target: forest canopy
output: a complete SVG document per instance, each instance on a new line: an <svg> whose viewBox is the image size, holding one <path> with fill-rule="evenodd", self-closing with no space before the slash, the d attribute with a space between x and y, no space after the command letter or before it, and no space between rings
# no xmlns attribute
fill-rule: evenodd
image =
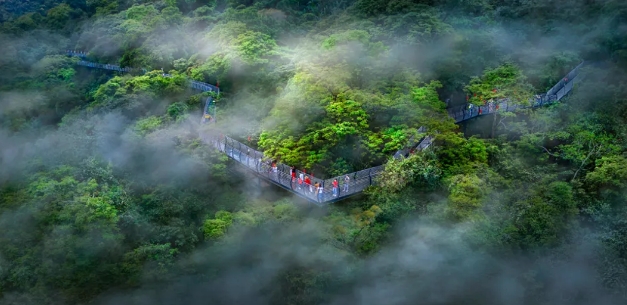
<svg viewBox="0 0 627 305"><path fill-rule="evenodd" d="M191 0L47 0L29 1L5 0L0 7L0 155L0 304L611 304L625 304L627 296L626 202L627 170L627 5L624 1L396 0L289 1ZM319 208L248 173L205 142L201 134L225 133L277 160L321 177L332 177L378 165L385 165L375 184L359 195ZM546 92L582 61L581 80L564 99L545 107L504 112L456 124L446 109L468 103L478 105L506 98L510 104L528 106L534 95ZM80 66L77 57L66 56L67 49L85 52L87 61L137 68L125 74ZM390 157L416 136L431 136L431 148L396 159ZM217 124L199 124L207 96L216 100ZM193 80L219 86L220 94L194 91L188 85Z"/></svg>

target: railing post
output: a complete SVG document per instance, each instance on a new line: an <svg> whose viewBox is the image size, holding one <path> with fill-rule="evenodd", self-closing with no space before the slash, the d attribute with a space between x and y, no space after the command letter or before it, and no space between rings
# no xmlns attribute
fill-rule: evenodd
<svg viewBox="0 0 627 305"><path fill-rule="evenodd" d="M369 179L369 186L373 185L372 184L372 178L371 171L372 171L370 168L368 173Z"/></svg>
<svg viewBox="0 0 627 305"><path fill-rule="evenodd" d="M241 143L238 144L240 144L239 147L239 162L242 163L243 163L241 158L242 154L242 152Z"/></svg>
<svg viewBox="0 0 627 305"><path fill-rule="evenodd" d="M260 162L258 161L259 159L257 154L255 151L255 169L258 174L260 171Z"/></svg>
<svg viewBox="0 0 627 305"><path fill-rule="evenodd" d="M339 179L338 180L337 197L339 197L337 198L341 197L341 188L339 183L341 180L341 178Z"/></svg>
<svg viewBox="0 0 627 305"><path fill-rule="evenodd" d="M322 186L323 192L322 190L322 195L319 201L321 203L325 201L325 194L324 190L325 190L324 180L322 180L320 184L321 188ZM319 192L318 190L315 191Z"/></svg>

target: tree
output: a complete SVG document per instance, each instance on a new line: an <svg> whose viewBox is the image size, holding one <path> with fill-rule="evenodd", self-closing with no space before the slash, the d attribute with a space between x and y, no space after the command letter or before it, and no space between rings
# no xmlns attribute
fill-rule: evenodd
<svg viewBox="0 0 627 305"><path fill-rule="evenodd" d="M573 195L573 188L567 183L559 181L555 181L545 185L541 184L537 187L531 190L532 194L528 198L517 201L512 207L513 212L515 216L512 220L512 226L507 230L508 234L512 234L514 241L523 249L544 247L557 245L562 234L571 227L573 218L578 212Z"/></svg>
<svg viewBox="0 0 627 305"><path fill-rule="evenodd" d="M331 225L330 230L333 237L336 241L341 243L343 247L351 248L362 254L369 254L376 250L379 246L378 244L385 235L386 230L390 225L376 222L376 218L382 211L378 206L374 205L364 210L357 208L353 209L350 216L347 216L335 213L327 217Z"/></svg>
<svg viewBox="0 0 627 305"><path fill-rule="evenodd" d="M481 209L484 198L489 192L486 183L476 175L472 174L458 174L447 179L449 192L449 202L448 211L452 218L458 221L472 220L482 216Z"/></svg>
<svg viewBox="0 0 627 305"><path fill-rule="evenodd" d="M66 24L70 18L70 14L72 10L70 6L65 3L63 3L47 11L46 18L47 25L52 29L62 29Z"/></svg>
<svg viewBox="0 0 627 305"><path fill-rule="evenodd" d="M481 77L476 77L470 80L470 84L466 86L465 90L469 96L469 102L476 105L484 105L489 102L493 102L497 103L503 100L507 100L508 104L529 106L533 93L533 87L527 82L525 77L517 66L507 63L493 69L486 69ZM492 138L494 138L497 125L497 115L494 115L492 127Z"/></svg>
<svg viewBox="0 0 627 305"><path fill-rule="evenodd" d="M625 196L622 190L624 190L627 185L627 158L615 155L608 155L595 160L595 167L593 171L589 171L585 176L584 180L585 186L595 193L596 197L603 202L616 203L620 202Z"/></svg>
<svg viewBox="0 0 627 305"><path fill-rule="evenodd" d="M143 245L124 255L122 265L124 270L123 272L128 276L127 285L134 286L139 285L143 280L152 281L161 281L169 279L170 272L175 262L176 254L178 253L177 249L173 249L170 244L150 244Z"/></svg>
<svg viewBox="0 0 627 305"><path fill-rule="evenodd" d="M386 164L385 169L378 174L376 178L377 184L377 190L369 193L377 193L382 191L386 193L393 192L398 192L404 189L409 185L416 184L433 189L438 185L442 175L442 171L438 166L437 161L434 154L427 152L413 154L406 158L402 158L398 160L394 159L389 160Z"/></svg>
<svg viewBox="0 0 627 305"><path fill-rule="evenodd" d="M615 142L614 137L606 133L598 122L596 116L580 116L576 121L566 127L565 130L558 130L547 135L550 140L562 142L556 146L557 151L555 152L545 147L541 143L539 146L550 156L572 162L575 167L572 180L576 179L579 173L591 164L598 158L607 154L616 154L619 148Z"/></svg>
<svg viewBox="0 0 627 305"><path fill-rule="evenodd" d="M211 219L207 219L204 224L203 229L206 238L211 239L218 239L222 237L227 231L233 222L233 218L231 213L226 211L219 211L215 213L215 218Z"/></svg>
<svg viewBox="0 0 627 305"><path fill-rule="evenodd" d="M268 61L266 57L273 54L274 51L277 47L276 42L268 35L262 33L251 31L247 31L238 35L234 42L236 45L237 51L244 61L250 64L259 63L267 63Z"/></svg>
<svg viewBox="0 0 627 305"><path fill-rule="evenodd" d="M483 141L477 138L473 137L465 139L462 134L449 132L435 135L435 152L437 156L439 166L444 172L446 176L455 174L472 172L474 168L482 164L486 164L488 160L487 146Z"/></svg>

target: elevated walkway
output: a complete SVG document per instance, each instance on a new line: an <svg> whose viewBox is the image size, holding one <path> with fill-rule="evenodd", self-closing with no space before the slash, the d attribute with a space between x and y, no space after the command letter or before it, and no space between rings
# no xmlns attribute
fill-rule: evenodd
<svg viewBox="0 0 627 305"><path fill-rule="evenodd" d="M117 65L96 63L84 60L87 56L86 52L67 50L66 53L69 56L78 57L82 59L77 64L85 67L101 69L119 72L122 73L145 73L148 71L143 68L139 68L121 67ZM209 123L215 120L216 116L215 111L215 101L212 96L206 98L203 114L201 121L203 123ZM206 83L193 80L189 80L189 86L194 89L204 92L213 92L217 94L221 93L219 87ZM164 73L161 74L165 77L171 77L172 75Z"/></svg>
<svg viewBox="0 0 627 305"><path fill-rule="evenodd" d="M259 177L315 204L324 205L338 201L360 193L368 187L376 184L376 178L384 169L384 165L377 166L327 179L320 179L282 163L273 163L263 153L253 149L225 135L219 135L201 134L202 141L224 153L232 160L245 168ZM534 108L544 106L558 101L571 92L575 84L580 81L579 72L582 62L545 94L537 95L530 106L523 106L510 103L508 99L504 99L489 105L484 105L470 108L467 104L448 109L449 116L458 123L480 116L506 111L513 111L524 108ZM427 130L424 126L417 130L423 136L410 138L408 147L398 151L392 156L397 159L407 157L410 152L425 150L432 145L434 138L426 134ZM102 64L82 60L77 63L86 67L110 70L125 73L136 71L146 72L145 69L122 68L116 65ZM208 97L205 104L202 122L207 123L215 121L215 105L212 97ZM198 81L190 80L189 84L191 88L205 92L214 92L219 94L219 87ZM67 51L67 55L86 59L85 52L73 51ZM300 175L310 178L310 185L296 183ZM322 184L323 191L320 195L313 187L315 183ZM338 186L334 195L333 184L334 179L338 181ZM291 178L294 170L296 179ZM166 78L172 75L163 74Z"/></svg>
<svg viewBox="0 0 627 305"><path fill-rule="evenodd" d="M447 109L449 115L457 124L477 117L503 112L512 112L519 109L525 109L542 107L559 101L572 91L575 84L581 81L581 76L579 76L580 69L585 63L581 62L555 85L545 93L536 95L533 99L529 101L529 105L525 105L513 104L509 99L505 98L486 105L476 106L471 107L469 103L453 107ZM423 134L423 137L418 137L417 141L412 137L408 143L413 143L408 147L398 151L393 155L396 159L407 156L411 151L420 151L428 148L433 143L433 137L425 134L426 128L421 126L418 130L419 134Z"/></svg>
<svg viewBox="0 0 627 305"><path fill-rule="evenodd" d="M249 170L265 180L291 192L300 197L319 205L335 202L360 193L366 188L374 184L376 176L384 169L383 165L328 179L320 179L282 163L274 163L261 152L253 149L242 143L224 135L217 136L205 134L201 135L203 142L208 143L231 158L235 162ZM298 184L298 177L310 177L310 184ZM323 184L323 191L320 196L314 186L315 183ZM338 180L337 194L334 195L332 186L334 179ZM294 171L296 179L292 179L291 172ZM350 178L347 184L344 179L347 176Z"/></svg>

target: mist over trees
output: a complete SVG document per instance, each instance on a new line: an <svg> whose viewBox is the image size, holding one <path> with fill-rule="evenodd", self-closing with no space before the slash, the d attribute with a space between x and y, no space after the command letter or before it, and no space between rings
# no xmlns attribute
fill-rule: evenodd
<svg viewBox="0 0 627 305"><path fill-rule="evenodd" d="M627 300L627 154L627 5L624 1L396 0L319 1L156 0L22 1L0 0L0 169L0 304L498 304L625 304ZM354 197L320 208L262 181L202 142L200 133L225 133L276 159L323 178L385 164L377 185ZM533 95L546 91L583 60L582 79L568 97L547 107L484 116L456 125L446 112L447 107L505 97L524 105ZM199 124L206 94L188 88L189 79L220 85L216 124ZM389 158L424 126L435 141L431 148L396 161ZM78 66L78 58L65 56L65 50L84 50L91 61L149 70L124 74Z"/></svg>

